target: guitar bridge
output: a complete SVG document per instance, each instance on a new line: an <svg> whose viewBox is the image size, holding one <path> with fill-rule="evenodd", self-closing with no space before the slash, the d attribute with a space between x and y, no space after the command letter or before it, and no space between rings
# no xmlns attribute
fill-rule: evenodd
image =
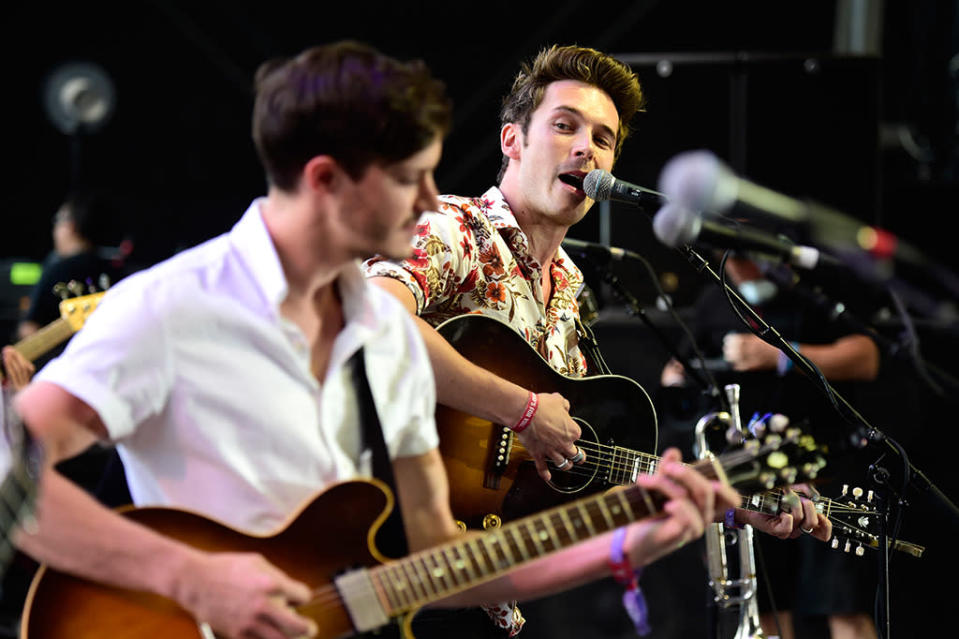
<svg viewBox="0 0 959 639"><path fill-rule="evenodd" d="M489 489L498 490L502 476L505 472L509 462L513 442L514 432L505 426L501 426L499 430L492 428L489 444L489 452L484 481L484 487Z"/></svg>

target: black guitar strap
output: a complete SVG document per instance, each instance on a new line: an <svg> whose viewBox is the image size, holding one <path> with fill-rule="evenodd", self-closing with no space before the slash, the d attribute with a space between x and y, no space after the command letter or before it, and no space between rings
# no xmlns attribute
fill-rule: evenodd
<svg viewBox="0 0 959 639"><path fill-rule="evenodd" d="M366 373L364 352L361 347L351 359L354 388L356 392L363 449L369 449L372 454L372 476L387 485L392 492L395 499L394 509L376 534L376 547L388 557L397 558L407 555L409 551L399 504L399 497L396 489L392 464L389 457L376 407L374 402Z"/></svg>
<svg viewBox="0 0 959 639"><path fill-rule="evenodd" d="M579 347L586 357L588 365L588 375L606 374L612 373L602 356L597 339L591 328L578 318L575 318L575 324L579 343Z"/></svg>

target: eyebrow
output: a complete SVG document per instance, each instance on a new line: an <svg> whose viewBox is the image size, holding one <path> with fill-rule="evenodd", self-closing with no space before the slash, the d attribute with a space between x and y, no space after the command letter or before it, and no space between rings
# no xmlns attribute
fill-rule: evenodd
<svg viewBox="0 0 959 639"><path fill-rule="evenodd" d="M565 105L560 105L554 108L554 111L561 111L570 113L575 115L582 119L587 120L586 116L579 110L573 107ZM609 127L603 123L599 123L599 127L612 137L614 143L617 139L617 134Z"/></svg>

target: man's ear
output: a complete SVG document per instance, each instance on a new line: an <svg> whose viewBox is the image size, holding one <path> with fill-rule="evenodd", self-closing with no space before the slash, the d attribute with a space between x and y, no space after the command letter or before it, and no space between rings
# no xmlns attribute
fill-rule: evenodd
<svg viewBox="0 0 959 639"><path fill-rule="evenodd" d="M301 184L311 191L323 190L330 191L338 187L338 182L345 174L337 161L329 155L319 155L312 158L305 164L301 173Z"/></svg>
<svg viewBox="0 0 959 639"><path fill-rule="evenodd" d="M521 149L523 142L523 133L520 125L516 123L507 123L502 126L500 138L501 146L501 152L507 157L513 160L519 160L521 156Z"/></svg>

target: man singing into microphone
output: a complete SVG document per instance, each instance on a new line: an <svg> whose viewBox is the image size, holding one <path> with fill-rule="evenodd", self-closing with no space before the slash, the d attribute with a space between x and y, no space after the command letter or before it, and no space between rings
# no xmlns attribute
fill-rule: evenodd
<svg viewBox="0 0 959 639"><path fill-rule="evenodd" d="M551 46L519 71L501 109L500 145L504 158L497 184L479 197L441 196L439 210L423 215L413 243L414 256L398 262L376 257L365 264L366 275L394 295L416 316L436 374L438 402L499 424L516 425L532 412L532 419L517 437L533 456L539 475L548 480L553 472L564 472L585 461L585 453L575 445L581 430L569 414L569 404L561 395L523 388L467 361L433 329L446 320L467 313L487 314L512 326L559 372L572 377L595 373L579 345L579 312L576 297L584 276L560 246L569 228L584 217L594 202L583 191L583 179L593 169L611 170L630 129L630 121L645 101L636 76L628 66L597 50L573 46ZM795 535L800 525L827 539L832 525L804 501L802 516L785 515L772 519L737 510L736 520L780 536Z"/></svg>

